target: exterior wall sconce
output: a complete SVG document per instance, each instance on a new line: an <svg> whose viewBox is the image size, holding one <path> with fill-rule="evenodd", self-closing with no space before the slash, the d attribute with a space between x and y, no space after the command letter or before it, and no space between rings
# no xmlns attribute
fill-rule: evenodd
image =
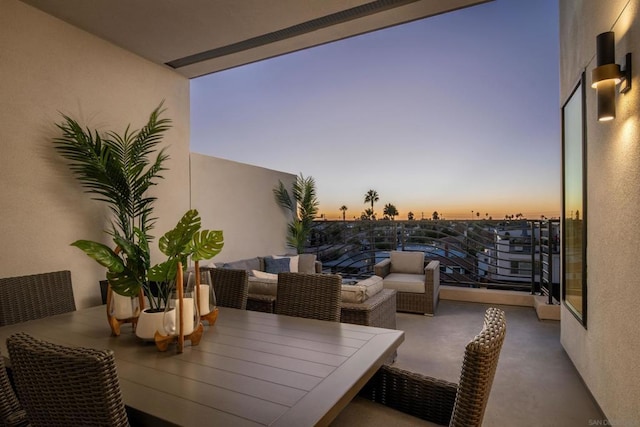
<svg viewBox="0 0 640 427"><path fill-rule="evenodd" d="M615 109L616 85L624 83L620 88L620 93L627 93L631 88L631 53L627 53L625 57L625 66L622 70L619 64L615 64L615 39L614 32L603 32L597 36L597 67L592 70L592 88L596 89L598 121L607 121L615 118Z"/></svg>

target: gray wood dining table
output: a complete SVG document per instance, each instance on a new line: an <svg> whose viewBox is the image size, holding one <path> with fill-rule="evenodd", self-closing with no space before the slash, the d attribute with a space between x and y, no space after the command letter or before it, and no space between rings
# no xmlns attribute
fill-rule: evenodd
<svg viewBox="0 0 640 427"><path fill-rule="evenodd" d="M136 412L149 415L157 420L182 426L218 425L223 426L301 426L328 425L349 402L382 364L390 359L405 337L402 331L292 317L221 307L215 326L206 326L200 344L192 347L187 340L183 353L178 354L172 345L167 352L159 352L153 343L140 342L127 324L119 337L111 337L104 305L68 313L0 328L0 345L3 355L7 357L6 338L20 330L41 339L65 345L112 349L115 355L119 377L125 404Z"/></svg>

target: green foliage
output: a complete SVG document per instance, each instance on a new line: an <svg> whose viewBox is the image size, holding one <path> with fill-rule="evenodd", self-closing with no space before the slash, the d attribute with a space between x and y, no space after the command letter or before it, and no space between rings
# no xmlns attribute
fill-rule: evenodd
<svg viewBox="0 0 640 427"><path fill-rule="evenodd" d="M87 193L91 194L93 199L105 202L113 215L112 228L109 232L116 247L115 251L99 243L83 240L72 243L107 269L107 278L114 292L126 296L136 296L142 288L148 289L147 273L150 267L149 241L152 237L148 233L153 227L155 219L152 215L155 198L146 195L147 190L162 177L161 173L166 169L163 165L169 158L164 149L155 154L165 132L170 129L171 119L160 118L164 110L161 104L151 112L146 124L140 130L131 130L128 125L122 135L109 130L102 136L97 130L83 129L73 118L63 115L63 122L55 125L63 132L61 136L53 140L54 147L60 155L69 161L69 167Z"/></svg>
<svg viewBox="0 0 640 427"><path fill-rule="evenodd" d="M143 238L137 243L131 242L120 236L116 235L113 240L119 250L115 251L100 243L86 240L79 240L71 244L83 250L89 256L105 267L107 268L107 278L113 290L117 293L121 295L134 297L138 294L141 288L145 286L147 281L146 276L149 265L149 250L146 240L140 230L137 229L133 230Z"/></svg>
<svg viewBox="0 0 640 427"><path fill-rule="evenodd" d="M190 258L194 261L197 261L211 259L221 251L223 247L223 232L220 230L202 230L195 233L191 241L187 247L187 251L192 254Z"/></svg>
<svg viewBox="0 0 640 427"><path fill-rule="evenodd" d="M312 176L306 178L300 173L293 184L291 197L281 180L273 190L275 200L278 205L291 212L292 219L287 228L287 244L291 247L296 248L297 253L302 253L304 249L313 221L317 214L319 203L317 199L315 181Z"/></svg>
<svg viewBox="0 0 640 427"><path fill-rule="evenodd" d="M155 197L145 196L146 191L162 177L161 172L167 169L163 165L169 158L164 148L151 160L164 134L170 127L171 120L160 117L164 110L161 103L150 115L146 125L139 130L131 131L129 125L122 136L110 130L102 137L97 130L84 129L73 119L63 114L64 121L55 125L62 131L62 136L53 140L55 149L69 161L69 168L92 198L107 203L115 218L112 234L120 234L130 241L135 240L135 227L146 234L153 226L155 219L151 217Z"/></svg>
<svg viewBox="0 0 640 427"><path fill-rule="evenodd" d="M224 245L222 230L201 230L201 219L197 210L193 209L186 212L174 228L166 232L159 240L159 250L169 258L162 263L155 265L149 270L148 278L158 284L158 297L163 301L156 301L160 307L165 305L177 274L179 261L185 269L189 256L194 260L210 259L219 253Z"/></svg>
<svg viewBox="0 0 640 427"><path fill-rule="evenodd" d="M136 296L142 288L148 298L152 308L161 308L165 306L176 277L179 261L185 268L189 257L195 260L211 259L220 252L224 244L222 230L201 230L201 220L197 210L188 210L175 227L165 233L159 241L159 248L167 257L166 261L150 267L149 248L144 234L137 227L134 231L138 238L136 243L118 235L114 236L114 242L119 250L115 251L100 243L84 240L78 240L72 244L80 249L107 269L107 278L115 293L127 296ZM157 283L157 289L154 296L150 282Z"/></svg>

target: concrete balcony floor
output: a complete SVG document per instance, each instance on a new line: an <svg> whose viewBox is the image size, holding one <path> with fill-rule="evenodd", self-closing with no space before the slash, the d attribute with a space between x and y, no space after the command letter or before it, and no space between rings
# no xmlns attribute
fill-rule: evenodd
<svg viewBox="0 0 640 427"><path fill-rule="evenodd" d="M484 426L522 426L553 427L603 425L604 417L560 343L560 322L552 320L538 320L535 309L527 307L482 304L441 299L436 316L432 317L397 312L397 328L405 331L405 342L399 347L396 365L401 368L458 383L465 345L481 330L485 310L492 305L505 310L507 320L507 334L502 350L484 419ZM360 402L352 402L342 414L334 421L333 426L423 425L422 420L401 414L376 404L364 405Z"/></svg>

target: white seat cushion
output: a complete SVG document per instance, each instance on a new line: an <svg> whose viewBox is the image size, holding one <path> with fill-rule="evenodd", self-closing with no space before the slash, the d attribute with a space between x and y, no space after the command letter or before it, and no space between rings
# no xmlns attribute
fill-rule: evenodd
<svg viewBox="0 0 640 427"><path fill-rule="evenodd" d="M377 276L372 276L353 285L342 285L342 301L352 303L360 303L375 295L383 289L383 281L381 277ZM272 275L276 278L269 278L267 273L262 273L260 277L250 276L248 293L255 294L277 296L277 275Z"/></svg>
<svg viewBox="0 0 640 427"><path fill-rule="evenodd" d="M385 289L394 289L400 292L421 293L425 293L425 283L424 285L425 276L422 274L391 273L384 278L383 283Z"/></svg>
<svg viewBox="0 0 640 427"><path fill-rule="evenodd" d="M277 274L275 279L252 277L251 275L249 278L249 282L248 293L253 294L269 295L276 296L277 292Z"/></svg>
<svg viewBox="0 0 640 427"><path fill-rule="evenodd" d="M342 301L349 303L361 303L379 292L383 289L383 281L381 277L377 276L372 276L353 285L342 285Z"/></svg>

